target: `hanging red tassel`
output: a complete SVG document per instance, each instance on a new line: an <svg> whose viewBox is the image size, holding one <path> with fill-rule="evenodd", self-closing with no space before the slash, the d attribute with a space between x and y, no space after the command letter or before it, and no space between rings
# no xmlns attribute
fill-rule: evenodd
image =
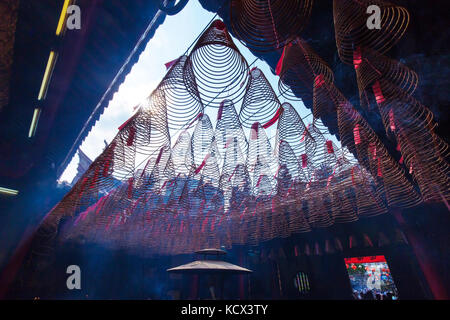
<svg viewBox="0 0 450 320"><path fill-rule="evenodd" d="M301 155L302 161L302 168L306 168L307 166L307 154L303 154Z"/></svg>
<svg viewBox="0 0 450 320"><path fill-rule="evenodd" d="M362 62L362 57L361 48L359 47L357 47L355 51L353 53L353 61L355 70L359 68L359 67Z"/></svg>
<svg viewBox="0 0 450 320"><path fill-rule="evenodd" d="M384 102L385 102L385 99L383 95L379 81L376 81L373 86L373 90L376 100L377 104L379 105Z"/></svg>
<svg viewBox="0 0 450 320"><path fill-rule="evenodd" d="M282 70L284 58L285 56L286 45L283 50L282 54L277 64L276 69L275 71L277 76L279 76Z"/></svg>
<svg viewBox="0 0 450 320"><path fill-rule="evenodd" d="M327 140L326 143L327 150L329 154L334 153L334 151L333 144L331 140Z"/></svg>
<svg viewBox="0 0 450 320"><path fill-rule="evenodd" d="M402 155L399 161L399 164L403 164L404 160L404 159Z"/></svg>
<svg viewBox="0 0 450 320"><path fill-rule="evenodd" d="M266 129L273 125L278 120L281 115L283 111L283 109L281 106L277 111L273 118L267 122L267 123L262 126L265 130Z"/></svg>
<svg viewBox="0 0 450 320"><path fill-rule="evenodd" d="M359 127L359 124L356 124L353 131L354 135L355 146L356 145L357 145L361 143Z"/></svg>

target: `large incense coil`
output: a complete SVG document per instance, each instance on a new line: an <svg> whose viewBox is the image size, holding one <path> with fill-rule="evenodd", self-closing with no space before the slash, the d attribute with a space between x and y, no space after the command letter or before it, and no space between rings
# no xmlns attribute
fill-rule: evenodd
<svg viewBox="0 0 450 320"><path fill-rule="evenodd" d="M336 44L339 56L344 63L353 64L353 53L355 48L360 47L369 48L382 54L391 49L403 36L409 24L409 12L403 7L395 5L385 1L377 0L333 0L333 7ZM378 6L381 10L380 14L381 22L380 29L369 29L367 24L370 16L366 10L373 5Z"/></svg>
<svg viewBox="0 0 450 320"><path fill-rule="evenodd" d="M377 98L378 105L386 130L388 134L394 136L398 144L398 149L402 156L402 163L404 163L409 173L414 177L418 184L425 201L432 202L448 201L450 198L450 183L449 179L450 169L448 162L449 157L448 145L445 141L435 134L434 129L435 125L431 111L399 88L384 80L377 82L378 86L376 90L376 95L381 95L384 99Z"/></svg>
<svg viewBox="0 0 450 320"><path fill-rule="evenodd" d="M234 0L230 2L230 18L232 26L234 32L244 45L253 50L259 52L263 52L272 51L283 48L289 41L300 33L308 22L311 13L313 2L312 0L267 0L263 1L253 0L246 0L240 1Z"/></svg>
<svg viewBox="0 0 450 320"><path fill-rule="evenodd" d="M169 129L177 130L183 127L188 122L192 121L199 113L203 112L203 108L195 81L190 86L191 91L188 91L184 83L183 72L187 57L187 56L182 55L169 70L159 85L157 89L164 92L167 116L167 120Z"/></svg>
<svg viewBox="0 0 450 320"><path fill-rule="evenodd" d="M265 124L276 115L276 113L280 106L280 103L276 94L265 76L261 70L257 68L253 68L250 72L250 76L239 114L239 120L244 128L250 128L253 123L258 122Z"/></svg>
<svg viewBox="0 0 450 320"><path fill-rule="evenodd" d="M334 75L329 67L313 50L304 40L298 38L284 48L283 54L279 62L279 92L287 99L297 101L302 100L307 105L311 105L313 101L313 90L315 85L322 82L327 83L334 83ZM317 77L321 80L316 82Z"/></svg>
<svg viewBox="0 0 450 320"><path fill-rule="evenodd" d="M300 116L292 105L288 103L283 103L282 107L283 111L279 119L277 129L277 143L275 148L279 148L281 141L286 141L291 147L295 155L301 163L302 159L302 155L314 154L316 146L316 142L315 142ZM307 164L307 159L303 158L303 165ZM276 153L279 153L278 149L275 149Z"/></svg>
<svg viewBox="0 0 450 320"><path fill-rule="evenodd" d="M200 97L201 101L204 105L218 108L221 101L228 99L236 103L243 98L248 79L248 64L237 48L228 32L224 23L219 20L215 20L207 30L202 35L194 46L185 63L183 74L184 82L188 90L194 98Z"/></svg>

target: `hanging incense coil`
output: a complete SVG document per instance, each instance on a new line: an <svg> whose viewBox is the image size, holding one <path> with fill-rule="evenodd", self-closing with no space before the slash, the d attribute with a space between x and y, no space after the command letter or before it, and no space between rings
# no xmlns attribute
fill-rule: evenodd
<svg viewBox="0 0 450 320"><path fill-rule="evenodd" d="M298 38L285 47L277 67L277 73L280 77L279 84L279 91L286 99L296 101L302 100L308 106L312 106L314 86L323 83L333 83L334 79L333 73L324 60L322 60L304 40ZM315 81L318 76L321 81Z"/></svg>
<svg viewBox="0 0 450 320"><path fill-rule="evenodd" d="M256 166L267 166L272 170L276 170L277 165L273 153L272 148L265 131L259 122L255 122L252 126L250 131L248 152L246 159L246 166L250 174L255 171ZM257 176L256 179L260 179ZM273 176L273 173L270 175Z"/></svg>
<svg viewBox="0 0 450 320"><path fill-rule="evenodd" d="M268 0L264 1L252 0L246 0L240 1L234 0L230 2L230 18L232 26L234 32L244 45L253 50L259 52L263 52L272 51L283 48L291 39L299 34L307 24L310 16L313 4L313 0Z"/></svg>
<svg viewBox="0 0 450 320"><path fill-rule="evenodd" d="M217 146L216 139L214 134L214 130L212 124L207 114L202 115L197 124L192 135L191 142L191 146L190 155L192 158L194 166L192 169L194 171L199 169L201 165L206 163L210 157L219 158L220 160L220 153Z"/></svg>
<svg viewBox="0 0 450 320"><path fill-rule="evenodd" d="M265 76L261 70L257 68L253 68L250 72L250 76L239 114L239 120L244 128L250 128L253 123L258 122L264 124L273 118L280 106L280 103L276 94Z"/></svg>
<svg viewBox="0 0 450 320"><path fill-rule="evenodd" d="M315 153L316 143L299 115L293 106L287 102L282 105L283 111L278 121L277 134L277 142L276 147L280 146L281 141L286 141L289 145L302 166L302 168L306 168L308 165L308 155L310 156ZM280 152L276 149L276 155Z"/></svg>
<svg viewBox="0 0 450 320"><path fill-rule="evenodd" d="M445 141L435 134L434 130L435 124L433 120L433 115L431 111L399 88L389 82L382 80L377 82L374 88L375 95L379 95L377 100L380 113L383 119L387 134L394 136L398 144L398 148L402 156L402 163L405 164L408 171L416 180L422 193L424 200L430 202L435 202L448 201L450 197L450 183L449 178L450 168L448 162L449 150L448 145Z"/></svg>
<svg viewBox="0 0 450 320"><path fill-rule="evenodd" d="M171 67L159 85L157 89L164 92L166 112L167 112L167 120L169 129L177 130L183 127L187 123L193 120L198 114L203 112L203 108L195 81L191 84L190 91L188 91L184 83L183 72L185 64L186 64L187 56L181 56Z"/></svg>
<svg viewBox="0 0 450 320"><path fill-rule="evenodd" d="M194 46L185 63L183 74L184 82L188 90L195 99L199 96L203 105L218 108L223 100L228 99L236 103L243 98L248 79L248 65L231 38L224 23L219 20L215 20L207 30L202 35Z"/></svg>
<svg viewBox="0 0 450 320"><path fill-rule="evenodd" d="M409 24L409 12L403 7L395 5L385 1L375 0L333 0L333 7L336 44L339 56L344 63L352 64L354 50L358 47L369 48L377 52L382 54L390 50L403 36ZM380 7L380 16L381 22L380 29L369 29L368 25L370 14L367 13L369 7L374 5Z"/></svg>
<svg viewBox="0 0 450 320"><path fill-rule="evenodd" d="M218 111L215 132L215 136L217 145L220 153L223 157L226 152L228 147L239 148L239 154L246 154L248 147L248 143L240 121L234 105L232 101L228 100L224 100L221 104Z"/></svg>
<svg viewBox="0 0 450 320"><path fill-rule="evenodd" d="M360 94L361 105L369 108L373 100L368 98L369 94L365 90L372 90L372 86L378 81L384 80L398 87L404 92L411 95L415 92L418 84L418 77L417 73L398 61L390 59L370 49L358 47L354 53L354 65L357 77L358 86Z"/></svg>

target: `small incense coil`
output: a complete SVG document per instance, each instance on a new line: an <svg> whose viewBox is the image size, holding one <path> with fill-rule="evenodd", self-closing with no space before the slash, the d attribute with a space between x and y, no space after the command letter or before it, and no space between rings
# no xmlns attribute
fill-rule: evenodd
<svg viewBox="0 0 450 320"><path fill-rule="evenodd" d="M190 156L192 157L194 166L193 171L195 171L207 158L212 157L217 157L220 163L220 153L218 150L213 127L209 117L205 113L199 120L192 134Z"/></svg>
<svg viewBox="0 0 450 320"><path fill-rule="evenodd" d="M393 136L397 141L402 158L407 170L416 180L425 201L430 202L435 202L448 201L450 198L450 183L449 179L450 169L448 162L449 156L448 145L445 141L435 134L434 130L435 124L433 120L433 115L431 111L401 89L386 81L377 81L376 94L383 96L383 99L378 99L378 106L387 134Z"/></svg>
<svg viewBox="0 0 450 320"><path fill-rule="evenodd" d="M184 84L183 71L188 56L181 56L169 70L156 89L164 92L165 103L167 115L167 121L169 129L177 130L183 127L183 125L193 120L199 113L203 113L203 107L195 82L191 84L191 89L189 92Z"/></svg>
<svg viewBox="0 0 450 320"><path fill-rule="evenodd" d="M261 165L268 166L272 170L276 170L277 163L274 157L271 145L265 131L260 124L256 122L253 125L250 131L250 135L248 140L249 144L246 160L246 166L250 174L252 174L257 166L257 161Z"/></svg>
<svg viewBox="0 0 450 320"><path fill-rule="evenodd" d="M229 147L239 148L239 154L246 154L248 147L248 143L233 102L229 100L224 100L219 108L217 118L215 130L215 135L217 146L223 158Z"/></svg>
<svg viewBox="0 0 450 320"><path fill-rule="evenodd" d="M240 1L234 0L230 2L230 19L233 31L244 45L254 51L261 52L265 52L272 51L283 48L291 39L299 34L308 23L313 4L313 0L268 0L264 1L250 0L246 0Z"/></svg>
<svg viewBox="0 0 450 320"><path fill-rule="evenodd" d="M392 4L388 2L377 0L333 0L333 7L336 43L339 56L344 63L353 64L353 56L354 50L358 47L369 48L382 54L390 50L403 36L409 24L409 12L403 7ZM369 29L367 24L370 16L366 10L373 5L380 7L381 29Z"/></svg>
<svg viewBox="0 0 450 320"><path fill-rule="evenodd" d="M316 143L312 137L308 129L305 125L302 119L292 105L288 103L283 103L282 108L283 108L283 112L279 118L277 130L277 136L276 153L279 153L278 148L281 142L282 141L286 141L291 147L296 157L302 164L302 168L306 168L308 165L308 160L306 155L310 155L314 154L316 147Z"/></svg>
<svg viewBox="0 0 450 320"><path fill-rule="evenodd" d="M236 103L243 98L248 80L248 65L231 38L224 23L219 20L215 20L207 30L202 35L194 46L185 63L183 73L184 82L188 90L195 99L199 96L203 105L218 108L223 100L228 99Z"/></svg>
<svg viewBox="0 0 450 320"><path fill-rule="evenodd" d="M239 115L239 119L243 127L250 128L253 123L258 122L263 124L269 121L274 116L281 105L276 94L265 76L261 70L257 68L253 68L250 72L250 76Z"/></svg>

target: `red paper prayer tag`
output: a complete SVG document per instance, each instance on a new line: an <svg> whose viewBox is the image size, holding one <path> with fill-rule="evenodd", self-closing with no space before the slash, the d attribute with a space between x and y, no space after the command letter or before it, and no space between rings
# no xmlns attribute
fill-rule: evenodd
<svg viewBox="0 0 450 320"><path fill-rule="evenodd" d="M277 64L275 72L277 73L275 74L279 76L282 70L284 58L285 56L286 45L283 50L282 54Z"/></svg>
<svg viewBox="0 0 450 320"><path fill-rule="evenodd" d="M307 166L307 162L308 162L307 158L307 154L303 154L301 155L302 163L302 168L306 168Z"/></svg>
<svg viewBox="0 0 450 320"><path fill-rule="evenodd" d="M389 119L390 127L391 131L395 131L396 129L394 114L394 112L392 108L391 108L389 112Z"/></svg>
<svg viewBox="0 0 450 320"><path fill-rule="evenodd" d="M333 144L331 140L327 140L326 143L327 151L329 154L334 153L334 151Z"/></svg>
<svg viewBox="0 0 450 320"><path fill-rule="evenodd" d="M353 53L353 58L354 68L357 70L362 62L362 57L361 48L359 47L357 47L355 51Z"/></svg>
<svg viewBox="0 0 450 320"><path fill-rule="evenodd" d="M383 95L379 81L376 81L373 86L373 90L376 100L377 104L379 105L386 101Z"/></svg>
<svg viewBox="0 0 450 320"><path fill-rule="evenodd" d="M324 76L321 74L320 74L316 76L314 82L314 86L315 88L319 88L325 83Z"/></svg>
<svg viewBox="0 0 450 320"><path fill-rule="evenodd" d="M357 145L361 143L360 133L359 128L359 124L356 124L353 131L354 135L355 146L356 145Z"/></svg>
<svg viewBox="0 0 450 320"><path fill-rule="evenodd" d="M128 131L127 146L132 146L134 142L136 131L135 127L134 126L130 126Z"/></svg>

